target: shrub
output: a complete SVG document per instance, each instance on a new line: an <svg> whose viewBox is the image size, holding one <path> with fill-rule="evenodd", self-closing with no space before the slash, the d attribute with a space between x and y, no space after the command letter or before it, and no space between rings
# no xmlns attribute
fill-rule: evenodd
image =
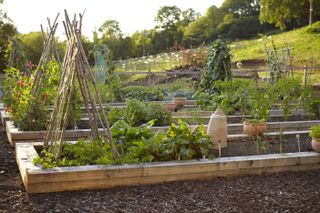
<svg viewBox="0 0 320 213"><path fill-rule="evenodd" d="M56 95L61 73L58 64L51 60L47 65L42 80L42 86L39 90L39 97L33 97L31 92L34 82L34 70L31 69L34 67L30 61L23 71L12 68L5 70L4 88L5 94L4 100L6 105L6 109L9 111L16 126L22 130L26 131L31 130L42 130L46 129L50 114L47 109L52 105L56 99ZM68 120L69 122L68 127L74 127L81 116L81 103L79 91L76 91L72 100L72 107L73 109Z"/></svg>
<svg viewBox="0 0 320 213"><path fill-rule="evenodd" d="M202 109L211 111L215 110L219 107L227 114L231 114L236 111L240 111L244 114L250 110L249 94L253 92L255 88L255 82L250 80L235 79L231 81L217 81L212 85L211 91L216 91L210 94L203 92L198 92L195 96L197 104L201 106Z"/></svg>
<svg viewBox="0 0 320 213"><path fill-rule="evenodd" d="M114 94L117 101L123 101L123 99L136 99L140 101L160 101L164 100L164 95L162 91L160 89L152 87L138 86L129 86L122 88L120 91L120 93Z"/></svg>
<svg viewBox="0 0 320 213"><path fill-rule="evenodd" d="M136 126L149 122L150 120L154 120L155 125L159 126L168 125L170 124L172 120L171 113L167 110L160 104L154 103L143 103L136 100L129 100L125 103L127 104L126 111L127 116L127 120L132 126Z"/></svg>
<svg viewBox="0 0 320 213"><path fill-rule="evenodd" d="M308 33L320 33L320 21L314 23L310 26L306 27L305 31Z"/></svg>
<svg viewBox="0 0 320 213"><path fill-rule="evenodd" d="M311 127L311 131L309 135L314 138L320 138L320 125L316 125L316 126Z"/></svg>

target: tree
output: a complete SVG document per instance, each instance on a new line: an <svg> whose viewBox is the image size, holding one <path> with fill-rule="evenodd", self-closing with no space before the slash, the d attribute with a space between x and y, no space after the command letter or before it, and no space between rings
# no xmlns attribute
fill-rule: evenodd
<svg viewBox="0 0 320 213"><path fill-rule="evenodd" d="M7 51L9 44L9 39L14 36L17 32L17 31L9 17L7 16L6 12L2 10L1 5L3 2L3 0L0 0L0 71L4 71L2 70L5 69L7 65L8 59L6 51Z"/></svg>
<svg viewBox="0 0 320 213"><path fill-rule="evenodd" d="M217 32L216 27L222 22L223 18L223 17L219 9L215 6L210 6L212 7L209 7L205 15L200 17L194 21L189 24L185 29L185 40L192 44L198 45L202 43L202 42L206 42L211 41L217 38Z"/></svg>
<svg viewBox="0 0 320 213"><path fill-rule="evenodd" d="M259 16L260 8L260 1L258 0L225 0L221 6L220 9L223 14L226 14L231 13L237 18L243 16Z"/></svg>
<svg viewBox="0 0 320 213"><path fill-rule="evenodd" d="M28 60L35 64L39 62L44 46L44 40L43 36L41 32L32 32L25 34L21 34L18 36L20 41L21 41L22 47Z"/></svg>
<svg viewBox="0 0 320 213"><path fill-rule="evenodd" d="M98 30L100 32L101 32L103 37L114 39L118 39L122 37L122 33L120 27L119 22L115 20L106 20L100 27Z"/></svg>
<svg viewBox="0 0 320 213"><path fill-rule="evenodd" d="M182 17L182 10L175 6L162 6L158 11L155 20L157 24L155 29L160 33L158 34L163 34L162 38L164 38L165 49L167 50L171 47L175 45L175 43L177 43L181 44L182 42L182 38L183 34L179 30L179 22L181 21Z"/></svg>
<svg viewBox="0 0 320 213"><path fill-rule="evenodd" d="M259 18L261 22L266 23L274 24L284 30L287 28L291 28L298 27L305 25L309 22L310 18L310 3L313 9L319 8L320 0L298 0L300 1L294 0L284 0L280 1L276 0L261 0L261 10ZM312 15L317 19L320 19L320 11L313 11Z"/></svg>
<svg viewBox="0 0 320 213"><path fill-rule="evenodd" d="M157 24L156 28L160 30L167 31L171 30L175 28L176 28L176 23L177 23L181 20L181 16L182 10L175 6L162 6L157 13L155 20Z"/></svg>
<svg viewBox="0 0 320 213"><path fill-rule="evenodd" d="M180 23L180 25L184 27L188 25L190 23L194 21L198 18L200 17L200 13L195 12L195 10L191 8L186 9L188 10L182 11L181 15L182 17Z"/></svg>

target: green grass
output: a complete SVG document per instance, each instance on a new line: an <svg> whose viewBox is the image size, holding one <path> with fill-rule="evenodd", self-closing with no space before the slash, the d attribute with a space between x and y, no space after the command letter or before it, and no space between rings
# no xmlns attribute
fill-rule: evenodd
<svg viewBox="0 0 320 213"><path fill-rule="evenodd" d="M233 62L253 60L265 60L266 58L264 43L266 43L269 47L272 41L274 41L275 45L280 48L289 45L292 49L292 54L293 64L296 66L302 66L310 63L312 59L314 64L320 65L320 33L306 33L306 27L303 28L286 32L279 34L270 36L264 39L257 39L241 41L233 42L231 45L233 58Z"/></svg>
<svg viewBox="0 0 320 213"><path fill-rule="evenodd" d="M307 26L299 29L281 33L266 37L263 40L262 38L247 40L233 42L230 44L231 52L233 56L232 61L233 63L241 61L248 61L256 67L265 68L264 62L266 62L265 43L269 49L273 41L278 50L289 46L291 49L292 65L301 67L306 65L309 66L320 66L320 35L319 31L310 34ZM175 67L183 65L190 60L190 55L202 54L206 54L207 50L207 47L200 48L184 51L168 53L163 53L158 55L119 61L115 63L116 71L150 71L152 72L169 70ZM320 70L313 70L310 79L314 82L320 82ZM130 81L139 79L145 77L144 75L134 75L129 78ZM295 71L295 75L299 76L303 76L303 71ZM252 68L252 66L243 66L243 70ZM319 21L312 26L318 26L315 28L319 30ZM262 76L266 74L261 73Z"/></svg>

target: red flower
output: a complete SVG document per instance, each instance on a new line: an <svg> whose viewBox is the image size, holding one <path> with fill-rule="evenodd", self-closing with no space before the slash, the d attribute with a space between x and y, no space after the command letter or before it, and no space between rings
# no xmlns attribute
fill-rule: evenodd
<svg viewBox="0 0 320 213"><path fill-rule="evenodd" d="M27 72L23 72L23 76L28 77L31 75Z"/></svg>
<svg viewBox="0 0 320 213"><path fill-rule="evenodd" d="M25 80L22 80L18 81L18 86L23 87L25 86Z"/></svg>
<svg viewBox="0 0 320 213"><path fill-rule="evenodd" d="M34 65L33 65L31 61L28 62L28 66L31 70L32 69Z"/></svg>

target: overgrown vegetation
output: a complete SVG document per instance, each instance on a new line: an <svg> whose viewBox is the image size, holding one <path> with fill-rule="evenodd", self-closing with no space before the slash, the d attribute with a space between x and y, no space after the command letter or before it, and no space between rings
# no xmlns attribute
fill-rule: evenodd
<svg viewBox="0 0 320 213"><path fill-rule="evenodd" d="M158 126L170 125L172 121L171 113L160 104L156 103L145 103L134 99L126 100L126 108L111 108L108 118L110 123L113 124L120 120L124 120L132 126L138 126L153 120L155 125Z"/></svg>
<svg viewBox="0 0 320 213"><path fill-rule="evenodd" d="M312 88L309 84L305 87L301 86L301 81L298 79L282 78L272 84L266 82L257 84L254 80L248 80L234 79L230 81L216 81L212 88L215 92L211 94L200 92L197 96L197 104L201 106L205 110L210 110L212 111L218 108L222 108L225 113L231 114L237 111L244 115L251 115L256 120L267 120L271 109L272 104L278 104L279 109L283 110L285 119L288 117L292 109L291 105L293 102L296 108L305 108L309 113L319 119L319 100L312 98Z"/></svg>
<svg viewBox="0 0 320 213"><path fill-rule="evenodd" d="M320 125L316 125L316 126L311 127L311 131L309 135L314 138L320 138Z"/></svg>
<svg viewBox="0 0 320 213"><path fill-rule="evenodd" d="M172 124L167 132L154 132L150 129L154 122L152 121L137 127L132 127L124 121L118 121L111 128L113 137L119 157L113 160L111 153L109 144L102 139L94 141L79 140L76 144L66 143L64 147L61 160L57 161L53 161L53 156L45 151L41 151L41 157L37 157L33 162L42 166L42 168L51 168L57 166L72 166L89 165L102 164L106 165L132 163L160 161L179 160L183 160L208 157L208 150L210 143L209 137L205 134L203 125L196 128L190 129L186 123L179 121L178 125Z"/></svg>
<svg viewBox="0 0 320 213"><path fill-rule="evenodd" d="M6 111L10 113L14 122L15 126L24 131L33 130L44 130L46 129L50 114L49 111L52 106L55 99L60 78L60 69L57 63L52 61L47 64L43 80L43 87L40 88L39 97L32 97L31 91L34 81L35 67L30 61L22 71L15 68L5 69L5 76L3 82L3 89L5 94L3 100L6 107ZM81 117L81 102L79 98L79 91L75 91L72 102L73 111L70 116L68 127L70 128L76 126Z"/></svg>

